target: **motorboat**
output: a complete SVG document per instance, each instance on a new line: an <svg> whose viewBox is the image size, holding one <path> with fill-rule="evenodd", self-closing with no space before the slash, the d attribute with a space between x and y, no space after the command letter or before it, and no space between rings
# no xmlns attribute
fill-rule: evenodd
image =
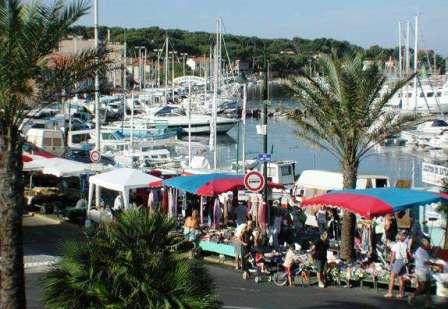
<svg viewBox="0 0 448 309"><path fill-rule="evenodd" d="M178 106L166 105L159 107L149 108L146 114L135 116L133 121L136 128L153 128L161 124L165 125L171 129L177 129L181 132L186 134L189 133L189 129L191 126L191 134L206 134L210 133L210 124L212 121L212 117L204 114L195 114L187 115L184 109L183 109ZM221 117L217 117L216 129L219 134L228 132L231 129L240 121L237 119Z"/></svg>

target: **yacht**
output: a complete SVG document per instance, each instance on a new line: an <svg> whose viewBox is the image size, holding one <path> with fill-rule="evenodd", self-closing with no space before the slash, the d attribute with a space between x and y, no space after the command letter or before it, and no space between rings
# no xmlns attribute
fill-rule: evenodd
<svg viewBox="0 0 448 309"><path fill-rule="evenodd" d="M407 145L429 146L431 139L448 131L448 124L445 120L439 119L433 119L435 120L428 121L421 124L412 129L403 131L400 136L405 140Z"/></svg>
<svg viewBox="0 0 448 309"><path fill-rule="evenodd" d="M189 133L189 123L191 123L191 134L208 134L210 131L210 124L212 120L211 116L203 114L191 114L189 117L186 113L185 110L177 106L165 105L166 106L149 108L146 114L135 116L133 121L136 128L153 128L161 124L165 125L170 129L176 129L183 133ZM238 119L227 118L223 117L217 117L217 133L226 133L238 123Z"/></svg>
<svg viewBox="0 0 448 309"><path fill-rule="evenodd" d="M407 85L403 89L393 96L386 106L387 107L394 110L399 110L403 112L432 113L448 113L448 79L442 86L434 86L429 79L425 81L421 81L422 85L417 88L417 92L416 94L412 83Z"/></svg>

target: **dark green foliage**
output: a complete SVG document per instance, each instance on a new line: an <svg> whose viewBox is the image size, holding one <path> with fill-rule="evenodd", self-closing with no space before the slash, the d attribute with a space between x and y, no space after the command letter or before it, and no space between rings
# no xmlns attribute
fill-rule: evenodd
<svg viewBox="0 0 448 309"><path fill-rule="evenodd" d="M376 144L380 143L390 136L399 133L404 129L414 125L423 119L417 121L413 115L401 116L386 110L385 106L392 96L404 86L413 76L392 85L386 93L380 93L386 82L386 77L375 64L365 67L362 56L347 57L339 58L335 56L321 55L317 61L319 76L312 75L304 71L290 83L291 92L299 99L302 113L296 113L290 116L299 125L298 133L299 137L332 153L339 162L343 176L343 186L347 189L355 188L359 164ZM347 260L351 260L353 252L353 217L345 212L342 230L342 237L341 256Z"/></svg>
<svg viewBox="0 0 448 309"><path fill-rule="evenodd" d="M332 39L320 38L312 40L295 37L291 39L266 39L236 35L225 35L226 46L231 59L239 59L249 62L251 69L261 70L265 51L270 60L271 70L284 75L295 72L314 62L314 56L321 53L334 53L339 56L359 53L365 51L367 59L386 61L391 57L398 59L398 49L388 49L375 45L365 50L346 41L340 41ZM129 29L119 27L103 28L99 29L104 38L108 28L111 32L111 40L115 42L127 42L130 48L129 52L131 56L133 46L146 46L153 58L157 55L152 50L160 48L163 44L166 34L168 34L175 49L180 52L184 52L194 56L208 55L214 40L214 34L205 32L192 32L175 29L168 30L157 27L150 27L137 29L133 28ZM93 38L93 27L76 26L72 28L72 33L87 38ZM444 68L444 59L437 55L438 69ZM427 62L426 56L422 52L419 56L421 64Z"/></svg>
<svg viewBox="0 0 448 309"><path fill-rule="evenodd" d="M45 298L47 306L54 308L218 308L219 304L214 294L214 285L202 262L198 260L188 258L180 248L183 243L183 238L173 232L175 225L174 221L158 213L150 213L143 210L132 210L124 213L113 223L101 226L96 234L87 241L67 244L62 261L45 277Z"/></svg>

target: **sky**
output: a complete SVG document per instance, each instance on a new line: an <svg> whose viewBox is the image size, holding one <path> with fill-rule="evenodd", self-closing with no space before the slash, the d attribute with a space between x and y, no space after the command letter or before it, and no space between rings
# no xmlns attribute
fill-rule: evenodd
<svg viewBox="0 0 448 309"><path fill-rule="evenodd" d="M411 42L413 42L413 29L414 17L418 12L420 16L420 44L423 48L434 49L443 56L448 56L448 0L99 0L99 24L109 26L140 27L158 26L171 29L175 28L192 31L214 31L217 17L223 18L226 33L271 38L291 38L296 36L310 39L324 37L345 40L364 47L368 47L376 44L385 47L398 46L398 22L411 20ZM93 26L93 12L81 19L80 24Z"/></svg>

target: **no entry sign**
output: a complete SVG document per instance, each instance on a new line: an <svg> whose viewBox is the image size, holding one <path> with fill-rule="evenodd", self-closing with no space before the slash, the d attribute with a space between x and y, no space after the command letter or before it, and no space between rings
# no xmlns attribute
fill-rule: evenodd
<svg viewBox="0 0 448 309"><path fill-rule="evenodd" d="M99 151L94 150L90 152L90 158L91 162L96 163L100 161L101 159L101 155Z"/></svg>
<svg viewBox="0 0 448 309"><path fill-rule="evenodd" d="M252 192L257 192L261 191L264 187L265 183L265 180L263 176L260 172L256 171L251 171L246 174L245 175L244 180L244 184L247 190L248 190Z"/></svg>

